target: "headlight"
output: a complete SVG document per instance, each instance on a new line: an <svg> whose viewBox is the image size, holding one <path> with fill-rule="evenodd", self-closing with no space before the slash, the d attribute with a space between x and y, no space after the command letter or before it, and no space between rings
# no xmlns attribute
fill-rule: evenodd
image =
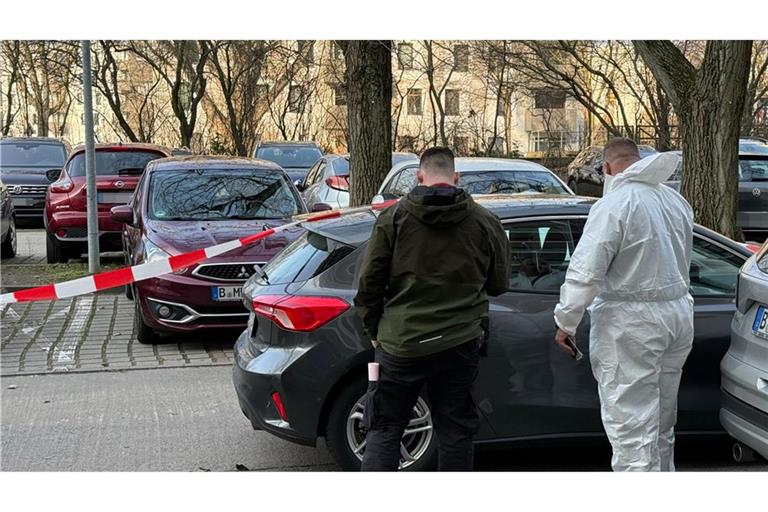
<svg viewBox="0 0 768 512"><path fill-rule="evenodd" d="M144 237L145 262L149 263L163 259L169 258L170 255L148 239Z"/></svg>

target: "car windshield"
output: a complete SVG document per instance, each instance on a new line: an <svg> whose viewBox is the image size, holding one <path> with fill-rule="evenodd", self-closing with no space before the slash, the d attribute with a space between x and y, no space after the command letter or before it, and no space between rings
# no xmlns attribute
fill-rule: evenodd
<svg viewBox="0 0 768 512"><path fill-rule="evenodd" d="M739 158L740 178L743 181L761 181L768 180L768 155L763 156L742 156Z"/></svg>
<svg viewBox="0 0 768 512"><path fill-rule="evenodd" d="M211 220L234 219L260 219L283 218L300 213L299 205L288 183L280 172L267 170L241 169L186 169L184 170L162 171L153 173L150 188L149 208L151 217L158 220Z"/></svg>
<svg viewBox="0 0 768 512"><path fill-rule="evenodd" d="M459 186L471 194L534 193L555 194L569 194L564 186L550 173L542 171L489 171L460 173Z"/></svg>
<svg viewBox="0 0 768 512"><path fill-rule="evenodd" d="M33 142L14 142L0 144L0 164L4 172L29 172L29 170L21 169L7 169L11 167L27 168L31 167L38 168L39 172L43 173L50 169L63 167L66 157L66 151L63 145L57 144L44 144Z"/></svg>
<svg viewBox="0 0 768 512"><path fill-rule="evenodd" d="M322 157L322 153L318 148L312 147L280 146L268 146L257 149L256 158L262 159L274 162L284 168L308 168L315 164L317 160Z"/></svg>
<svg viewBox="0 0 768 512"><path fill-rule="evenodd" d="M153 160L164 157L164 154L154 151L128 150L98 150L95 154L95 170L97 176L111 175L141 174L148 163ZM70 177L85 176L85 153L81 152L74 156L68 164L67 171Z"/></svg>
<svg viewBox="0 0 768 512"><path fill-rule="evenodd" d="M349 175L350 171L350 166L349 157L342 157L334 160L333 167L334 173L338 175ZM392 167L393 167L402 162L409 160L416 160L417 158L412 155L397 154L393 152L392 157Z"/></svg>

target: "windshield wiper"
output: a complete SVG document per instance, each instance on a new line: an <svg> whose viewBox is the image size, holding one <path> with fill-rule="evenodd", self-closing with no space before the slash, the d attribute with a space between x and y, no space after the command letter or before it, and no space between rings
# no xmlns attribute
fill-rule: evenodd
<svg viewBox="0 0 768 512"><path fill-rule="evenodd" d="M144 168L135 167L133 168L123 168L118 170L117 173L119 176L134 175L139 175L143 173L144 169Z"/></svg>

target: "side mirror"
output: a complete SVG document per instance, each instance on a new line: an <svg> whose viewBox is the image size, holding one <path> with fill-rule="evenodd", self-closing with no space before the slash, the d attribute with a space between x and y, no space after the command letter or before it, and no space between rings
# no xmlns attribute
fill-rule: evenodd
<svg viewBox="0 0 768 512"><path fill-rule="evenodd" d="M380 204L385 202L385 199L383 195L379 194L376 194L372 199L371 204Z"/></svg>
<svg viewBox="0 0 768 512"><path fill-rule="evenodd" d="M124 224L133 225L134 221L133 208L127 205L120 205L111 208L110 213L112 220Z"/></svg>
<svg viewBox="0 0 768 512"><path fill-rule="evenodd" d="M54 168L56 169L51 169L47 171L46 172L46 176L48 180L52 183L56 181L60 178L62 172L62 168Z"/></svg>
<svg viewBox="0 0 768 512"><path fill-rule="evenodd" d="M334 209L329 205L325 203L319 202L317 203L316 203L311 207L311 211L314 212L328 211Z"/></svg>

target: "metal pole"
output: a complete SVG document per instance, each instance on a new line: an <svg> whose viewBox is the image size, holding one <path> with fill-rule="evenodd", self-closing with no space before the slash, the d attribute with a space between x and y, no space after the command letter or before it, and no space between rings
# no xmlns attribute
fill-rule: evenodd
<svg viewBox="0 0 768 512"><path fill-rule="evenodd" d="M83 88L84 114L85 144L87 201L87 225L88 257L89 273L97 273L100 267L99 252L99 236L97 196L94 164L95 160L93 116L91 63L90 46L90 41L84 40L81 43L83 78L82 76Z"/></svg>

